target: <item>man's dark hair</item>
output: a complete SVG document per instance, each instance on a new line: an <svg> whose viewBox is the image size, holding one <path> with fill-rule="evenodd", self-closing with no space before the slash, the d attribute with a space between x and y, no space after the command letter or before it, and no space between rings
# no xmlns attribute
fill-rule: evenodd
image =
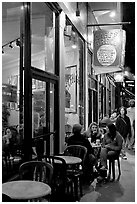
<svg viewBox="0 0 137 204"><path fill-rule="evenodd" d="M78 134L81 133L82 127L80 124L74 124L72 130L72 131L74 134Z"/></svg>
<svg viewBox="0 0 137 204"><path fill-rule="evenodd" d="M116 134L116 126L113 124L108 124L108 128L111 136L113 138L115 138Z"/></svg>

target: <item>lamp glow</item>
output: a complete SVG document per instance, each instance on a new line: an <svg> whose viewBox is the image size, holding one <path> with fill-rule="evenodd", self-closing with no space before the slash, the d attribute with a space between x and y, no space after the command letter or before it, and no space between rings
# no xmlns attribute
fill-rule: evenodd
<svg viewBox="0 0 137 204"><path fill-rule="evenodd" d="M112 18L116 16L116 12L114 11L112 11L109 16Z"/></svg>

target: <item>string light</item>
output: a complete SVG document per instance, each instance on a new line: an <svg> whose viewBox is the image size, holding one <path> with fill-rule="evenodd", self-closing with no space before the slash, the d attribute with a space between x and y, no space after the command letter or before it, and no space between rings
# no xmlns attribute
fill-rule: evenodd
<svg viewBox="0 0 137 204"><path fill-rule="evenodd" d="M19 46L20 48L20 40L18 39L16 39L16 46Z"/></svg>
<svg viewBox="0 0 137 204"><path fill-rule="evenodd" d="M12 49L13 48L12 41L9 45L10 48Z"/></svg>

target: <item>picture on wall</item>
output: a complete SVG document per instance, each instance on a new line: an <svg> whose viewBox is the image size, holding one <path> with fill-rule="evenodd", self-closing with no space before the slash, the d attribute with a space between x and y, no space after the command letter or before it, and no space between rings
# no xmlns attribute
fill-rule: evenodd
<svg viewBox="0 0 137 204"><path fill-rule="evenodd" d="M75 113L77 112L77 66L75 65L67 67L65 69L65 112L72 113L72 112Z"/></svg>

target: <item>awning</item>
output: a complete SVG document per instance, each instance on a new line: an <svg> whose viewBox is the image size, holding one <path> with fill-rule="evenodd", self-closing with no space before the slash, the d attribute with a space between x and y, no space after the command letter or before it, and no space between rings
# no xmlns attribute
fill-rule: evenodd
<svg viewBox="0 0 137 204"><path fill-rule="evenodd" d="M103 74L108 73L112 73L120 71L124 70L120 67L110 67L112 68L108 67L102 67L104 68L98 67L94 67L95 75Z"/></svg>

